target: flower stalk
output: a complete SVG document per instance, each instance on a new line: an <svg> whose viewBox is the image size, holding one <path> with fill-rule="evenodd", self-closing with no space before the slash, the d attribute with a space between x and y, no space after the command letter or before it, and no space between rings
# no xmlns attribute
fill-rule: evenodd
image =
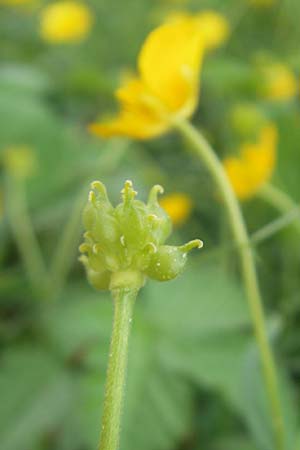
<svg viewBox="0 0 300 450"><path fill-rule="evenodd" d="M259 289L255 265L249 238L239 204L234 192L222 165L215 153L203 136L187 121L181 119L173 125L188 142L192 151L206 166L219 189L224 201L233 235L236 242L241 262L242 274L246 291L256 339L259 349L263 374L267 393L269 401L274 434L275 448L278 450L284 450L285 444L284 424L281 406L275 363L267 333L262 301Z"/></svg>
<svg viewBox="0 0 300 450"><path fill-rule="evenodd" d="M80 247L81 255L80 259L86 270L87 278L95 289L111 291L114 304L114 318L107 374L101 436L98 450L117 450L119 445L122 404L124 395L129 337L134 303L139 290L145 283L148 277L158 281L165 281L176 278L183 270L187 260L187 254L194 248L202 248L202 243L198 238L180 246L164 245L171 232L171 222L170 218L158 203L157 195L163 192L162 186L156 185L150 191L147 204L136 199L137 193L134 189L131 181L127 180L121 192L122 202L115 207L111 204L104 185L98 181L93 182L89 194L88 201L83 213L83 221L86 230L84 234L84 242Z"/></svg>
<svg viewBox="0 0 300 450"><path fill-rule="evenodd" d="M99 450L116 450L119 446L120 425L125 383L128 354L128 345L134 304L138 292L137 288L124 288L119 288L113 289L112 293L114 304L114 317L107 373L101 432Z"/></svg>

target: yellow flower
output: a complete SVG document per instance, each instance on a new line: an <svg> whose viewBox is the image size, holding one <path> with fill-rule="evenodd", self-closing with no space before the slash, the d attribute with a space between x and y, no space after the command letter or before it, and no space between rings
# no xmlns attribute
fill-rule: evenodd
<svg viewBox="0 0 300 450"><path fill-rule="evenodd" d="M275 166L277 139L277 129L272 123L262 127L259 138L257 143L246 143L241 146L240 157L230 157L224 160L224 167L231 182L233 188L237 196L242 200L248 199L257 193L264 183L268 181L272 174Z"/></svg>
<svg viewBox="0 0 300 450"><path fill-rule="evenodd" d="M183 193L173 193L163 197L160 201L160 204L165 211L167 212L175 226L179 226L185 223L188 219L191 213L193 205L191 198L187 195Z"/></svg>
<svg viewBox="0 0 300 450"><path fill-rule="evenodd" d="M3 153L3 160L4 166L10 175L17 179L25 179L31 176L35 172L37 167L37 163L36 156L32 149L26 146L13 146L5 149Z"/></svg>
<svg viewBox="0 0 300 450"><path fill-rule="evenodd" d="M110 120L93 124L89 127L92 132L102 137L119 136L126 136L141 139L145 139L160 135L169 129L177 118L186 118L192 115L197 105L199 88L199 75L204 49L203 38L196 19L188 17L182 20L166 23L153 31L147 38L139 54L138 63L139 75L125 80L122 85L116 92L116 97L120 105L120 111L118 115Z"/></svg>
<svg viewBox="0 0 300 450"><path fill-rule="evenodd" d="M272 64L267 67L263 68L263 76L264 80L263 93L264 97L270 100L289 100L296 96L298 91L298 83L296 77L292 71L286 66L282 64Z"/></svg>
<svg viewBox="0 0 300 450"><path fill-rule="evenodd" d="M199 27L199 31L202 35L204 46L205 44L206 49L210 50L218 47L224 43L228 39L230 30L229 24L224 16L212 10L206 10L192 16L185 12L177 12L170 14L167 18L167 22L178 22L186 20L189 18L195 20Z"/></svg>
<svg viewBox="0 0 300 450"><path fill-rule="evenodd" d="M41 36L50 43L78 42L84 38L90 30L92 22L92 16L90 11L84 3L73 1L61 1L59 2L52 3L45 7L42 13L40 27Z"/></svg>
<svg viewBox="0 0 300 450"><path fill-rule="evenodd" d="M213 49L218 47L224 43L228 39L230 30L229 24L224 16L216 12L211 10L207 10L197 14L195 18L201 31L207 49Z"/></svg>

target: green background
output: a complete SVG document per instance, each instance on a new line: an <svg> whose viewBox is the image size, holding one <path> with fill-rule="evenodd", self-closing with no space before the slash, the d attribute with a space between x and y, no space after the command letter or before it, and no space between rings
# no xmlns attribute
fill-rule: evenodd
<svg viewBox="0 0 300 450"><path fill-rule="evenodd" d="M273 450L270 422L246 300L239 279L238 267L227 222L214 185L203 167L184 151L185 143L174 133L143 143L117 139L102 141L87 134L86 125L98 115L114 110L113 92L123 71L134 68L138 51L147 33L171 11L184 8L192 12L210 8L222 12L231 24L232 32L227 44L207 56L201 76L201 99L193 123L206 134L221 157L235 150L239 140L230 120L232 108L241 103L256 104L279 128L278 159L273 181L297 202L300 198L299 169L300 116L299 97L287 102L264 102L257 93L260 82L256 68L259 61L278 61L289 66L299 78L300 66L300 2L296 0L278 0L269 8L255 8L246 0L169 1L147 0L96 0L87 2L94 16L94 25L88 37L82 43L54 45L43 42L39 35L39 16L45 2L22 7L0 6L0 191L4 209L0 223L0 393L0 445L2 450L88 450L96 448L100 428L101 408L112 318L112 304L107 293L97 293L88 285L76 251L80 242L80 210L91 180L105 181L112 200L118 203L124 179L132 179L142 199L153 184L162 183L167 193L177 191L189 194L195 205L191 217L181 229L176 230L171 241L178 244L197 237L204 241L205 248L191 258L186 272L177 280L164 284L149 282L142 291L136 306L130 350L127 390L124 408L121 444L122 450ZM255 254L268 321L268 331L276 352L288 437L288 450L300 450L299 399L300 375L300 266L299 233L291 226L257 245ZM26 219L15 203L20 185L5 171L4 154L8 146L29 146L34 153L37 169L21 186L28 205L28 213L48 270L64 255L63 264L51 283L52 296L44 295L32 286L16 241L14 223L25 226ZM261 200L254 199L242 205L251 234L278 217L279 213Z"/></svg>

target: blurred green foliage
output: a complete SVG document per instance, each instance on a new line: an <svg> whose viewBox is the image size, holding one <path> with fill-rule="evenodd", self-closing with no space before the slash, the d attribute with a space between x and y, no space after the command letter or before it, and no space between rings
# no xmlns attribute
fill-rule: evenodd
<svg viewBox="0 0 300 450"><path fill-rule="evenodd" d="M172 11L185 8L191 11L214 8L224 13L231 24L232 34L227 45L207 57L203 69L200 104L194 120L205 133L221 156L235 151L240 138L232 127L231 112L237 104L252 103L278 126L280 139L274 182L298 202L300 198L299 175L300 110L299 97L287 102L267 102L259 97L257 87L260 83L257 68L261 61L278 61L289 66L299 79L300 65L300 2L296 0L277 0L268 8L253 7L248 0L187 0L183 2L167 0L88 1L94 16L94 26L88 38L79 44L50 45L41 40L38 30L40 12L46 2L13 7L0 5L0 185L1 214L0 225L0 332L1 348L0 371L0 441L2 450L87 450L96 447L99 432L104 380L112 318L112 305L107 295L94 292L87 284L82 268L77 261L77 249L80 238L80 210L91 180L105 181L116 202L124 179L132 178L143 196L154 183L162 183L167 192L180 191L189 193L195 205L192 217L174 236L175 243L198 237L204 240L205 248L181 278L166 285L148 283L137 302L130 353L129 369L122 435L122 450L169 450L272 450L272 437L257 355L243 291L238 282L237 267L225 216L220 209L218 195L207 173L183 152L184 143L172 134L147 143L129 142L123 140L99 141L86 134L86 124L98 115L114 110L113 93L122 72L134 68L137 52L148 31ZM300 256L297 232L290 226L257 247L256 259L268 316L268 325L281 373L281 390L289 437L289 450L300 449L299 398L300 374ZM25 198L24 208L38 241L50 279L46 294L30 284L20 248L27 244L26 217L11 206ZM33 150L37 170L20 185L26 196L18 197L20 182L7 173L4 162L5 151L12 146L27 146ZM250 232L254 232L278 216L278 212L261 200L254 199L243 206ZM14 223L23 228L23 234L16 236Z"/></svg>

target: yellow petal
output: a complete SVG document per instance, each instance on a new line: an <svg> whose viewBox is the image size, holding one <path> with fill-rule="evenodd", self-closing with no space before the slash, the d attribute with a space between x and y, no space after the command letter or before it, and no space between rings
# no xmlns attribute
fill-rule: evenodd
<svg viewBox="0 0 300 450"><path fill-rule="evenodd" d="M106 138L106 137L121 136L130 137L138 139L146 139L157 136L162 133L167 129L168 125L160 121L155 121L153 118L146 115L138 114L122 111L119 115L110 120L91 124L89 127L89 131L98 136Z"/></svg>
<svg viewBox="0 0 300 450"><path fill-rule="evenodd" d="M145 139L156 136L165 131L168 127L167 119L164 119L160 109L160 103L157 105L155 100L147 90L141 80L135 77L128 77L116 92L116 96L120 104L120 111L118 115L110 120L97 123L90 125L89 130L93 133L102 137L123 136L132 137L138 139Z"/></svg>
<svg viewBox="0 0 300 450"><path fill-rule="evenodd" d="M246 199L251 197L257 193L263 184L267 182L271 176L275 166L277 138L277 131L275 126L270 124L262 128L258 143L245 143L241 148L240 158L236 157L227 158L224 162L224 167L231 182L233 188L237 196L241 199Z"/></svg>
<svg viewBox="0 0 300 450"><path fill-rule="evenodd" d="M195 18L202 33L205 44L208 49L213 49L218 47L225 42L228 38L230 29L229 24L225 17L217 12L208 10L198 14Z"/></svg>
<svg viewBox="0 0 300 450"><path fill-rule="evenodd" d="M198 79L203 53L203 47L201 38L201 34L194 20L188 18L184 20L167 23L157 28L148 36L140 53L139 58L139 68L142 80L156 98L160 100L170 112L180 114L185 117L190 116L196 107L198 96Z"/></svg>
<svg viewBox="0 0 300 450"><path fill-rule="evenodd" d="M191 198L187 195L183 193L173 193L163 197L160 201L160 204L165 211L167 212L175 226L179 226L185 223L188 219L191 213L193 204Z"/></svg>
<svg viewBox="0 0 300 450"><path fill-rule="evenodd" d="M137 114L145 115L155 121L160 120L164 121L164 119L167 115L164 107L159 100L160 99L155 98L142 81L136 77L127 77L123 82L120 88L116 91L115 95L119 102L122 110Z"/></svg>
<svg viewBox="0 0 300 450"><path fill-rule="evenodd" d="M48 42L53 44L71 42L76 42L82 40L88 33L92 25L92 15L90 10L85 4L78 1L66 0L62 1L56 2L47 5L42 11L40 27L40 32L43 38Z"/></svg>
<svg viewBox="0 0 300 450"><path fill-rule="evenodd" d="M228 22L226 18L221 14L213 10L206 10L194 15L182 11L170 13L167 18L167 22L177 22L189 20L194 20L198 27L201 34L203 43L207 49L213 49L218 47L224 43L229 37L230 27Z"/></svg>
<svg viewBox="0 0 300 450"><path fill-rule="evenodd" d="M231 183L233 189L238 198L242 199L246 199L246 198L251 196L252 188L252 183L250 186L250 180L249 180L247 171L242 161L235 157L231 157L224 160L223 164Z"/></svg>

